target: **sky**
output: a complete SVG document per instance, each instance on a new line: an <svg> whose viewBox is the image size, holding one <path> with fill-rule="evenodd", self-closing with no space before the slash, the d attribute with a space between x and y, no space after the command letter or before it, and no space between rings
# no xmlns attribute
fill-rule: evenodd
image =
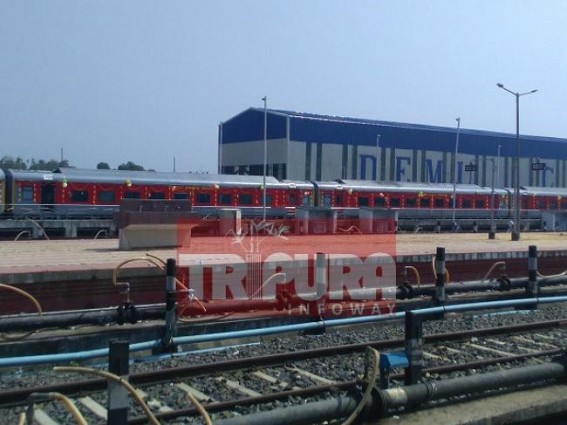
<svg viewBox="0 0 567 425"><path fill-rule="evenodd" d="M113 169L128 160L157 171L175 171L217 172L218 124L251 107L263 107L262 96L267 96L267 108L457 128L456 118L461 117L461 128L516 133L515 97L495 86L499 82L514 92L539 92L520 97L521 134L567 138L565 103L567 96L567 1L561 0L211 0L106 0L0 0L0 156L60 160L61 152L73 167L95 168L98 162L107 162Z"/></svg>

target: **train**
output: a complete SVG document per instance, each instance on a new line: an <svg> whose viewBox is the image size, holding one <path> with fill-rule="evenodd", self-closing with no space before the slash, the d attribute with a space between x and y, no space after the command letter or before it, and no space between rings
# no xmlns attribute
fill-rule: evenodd
<svg viewBox="0 0 567 425"><path fill-rule="evenodd" d="M124 199L155 200L186 200L195 211L210 215L221 208L237 208L243 210L243 216L258 216L263 213L271 217L292 215L300 207L319 207L335 209L347 215L360 208L376 208L393 209L412 214L416 217L446 218L457 212L481 218L496 212L499 218L513 217L513 188L483 187L472 184L455 184L392 182L340 179L329 181L305 181L281 180L271 176L243 175L218 175L212 174L65 168L60 168L53 171L0 170L0 213L4 219L38 218L111 218ZM521 210L551 214L560 218L567 210L567 188L521 187Z"/></svg>

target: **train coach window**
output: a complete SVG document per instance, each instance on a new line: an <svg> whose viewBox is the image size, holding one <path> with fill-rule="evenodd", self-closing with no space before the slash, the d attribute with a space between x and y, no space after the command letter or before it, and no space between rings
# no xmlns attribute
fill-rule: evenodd
<svg viewBox="0 0 567 425"><path fill-rule="evenodd" d="M367 197L358 197L358 206L361 207L361 206L364 207L369 206L369 198Z"/></svg>
<svg viewBox="0 0 567 425"><path fill-rule="evenodd" d="M136 191L126 191L123 197L126 199L140 199L140 192Z"/></svg>
<svg viewBox="0 0 567 425"><path fill-rule="evenodd" d="M33 187L25 186L27 187L21 187L20 190L21 201L24 203L33 203L34 199L33 198Z"/></svg>
<svg viewBox="0 0 567 425"><path fill-rule="evenodd" d="M539 199L537 202L537 208L541 209L545 209L547 207L545 199Z"/></svg>
<svg viewBox="0 0 567 425"><path fill-rule="evenodd" d="M180 192L176 192L178 193L174 193L173 198L175 200L179 200L188 199L189 197L188 193Z"/></svg>
<svg viewBox="0 0 567 425"><path fill-rule="evenodd" d="M406 198L405 203L405 207L407 207L412 208L416 206L416 199L414 198Z"/></svg>
<svg viewBox="0 0 567 425"><path fill-rule="evenodd" d="M211 203L211 195L208 193L200 193L196 195L196 203L200 205L206 205Z"/></svg>
<svg viewBox="0 0 567 425"><path fill-rule="evenodd" d="M468 209L472 208L472 201L468 199L464 199L462 202L462 208L468 208Z"/></svg>
<svg viewBox="0 0 567 425"><path fill-rule="evenodd" d="M478 209L484 209L485 207L485 201L483 200L476 200L475 203L475 208Z"/></svg>
<svg viewBox="0 0 567 425"><path fill-rule="evenodd" d="M112 191L101 191L99 192L98 193L98 202L101 203L106 203L106 204L115 202L115 193Z"/></svg>
<svg viewBox="0 0 567 425"><path fill-rule="evenodd" d="M293 206L297 205L296 204L296 198L295 194L292 193L288 195L288 205Z"/></svg>
<svg viewBox="0 0 567 425"><path fill-rule="evenodd" d="M222 193L218 194L218 204L225 205L230 205L232 201L232 196L229 194Z"/></svg>
<svg viewBox="0 0 567 425"><path fill-rule="evenodd" d="M165 199L165 194L162 192L150 192L149 197L147 198L151 199L156 200L161 200Z"/></svg>
<svg viewBox="0 0 567 425"><path fill-rule="evenodd" d="M550 201L550 209L554 209L554 210L558 208L558 205L557 200L553 199L551 200Z"/></svg>
<svg viewBox="0 0 567 425"><path fill-rule="evenodd" d="M381 197L377 197L375 198L374 199L374 206L377 207L385 207L385 198Z"/></svg>
<svg viewBox="0 0 567 425"><path fill-rule="evenodd" d="M401 202L400 198L391 198L390 202L390 206L393 207L399 207L401 206Z"/></svg>
<svg viewBox="0 0 567 425"><path fill-rule="evenodd" d="M72 202L88 202L88 191L84 190L74 190L70 192L72 193L71 194L70 198Z"/></svg>
<svg viewBox="0 0 567 425"><path fill-rule="evenodd" d="M437 198L435 199L434 200L434 207L437 208L444 208L445 204L444 199Z"/></svg>
<svg viewBox="0 0 567 425"><path fill-rule="evenodd" d="M322 205L320 206L326 207L330 207L331 205L331 195L329 194L325 194L323 195L322 196L322 201L321 199Z"/></svg>
<svg viewBox="0 0 567 425"><path fill-rule="evenodd" d="M342 206L343 204L343 196L341 194L337 194L335 197L335 206Z"/></svg>
<svg viewBox="0 0 567 425"><path fill-rule="evenodd" d="M238 204L241 205L252 205L253 203L253 198L251 194L240 194L238 198ZM267 196L266 198L266 202L268 205L271 204L271 196Z"/></svg>
<svg viewBox="0 0 567 425"><path fill-rule="evenodd" d="M430 207L430 198L421 198L420 201L420 207L425 208L426 208Z"/></svg>

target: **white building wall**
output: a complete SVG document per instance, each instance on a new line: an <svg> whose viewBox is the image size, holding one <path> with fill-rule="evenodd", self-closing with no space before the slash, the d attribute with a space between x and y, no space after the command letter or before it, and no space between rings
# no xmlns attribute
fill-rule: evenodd
<svg viewBox="0 0 567 425"><path fill-rule="evenodd" d="M353 175L353 163L356 162L355 176L359 179L378 179L383 175L385 181L397 181L406 182L419 181L437 183L453 183L454 152L426 151L406 149L380 148L373 146L361 146L347 145L346 161L343 154L343 144L321 144L321 180L330 180L345 177L350 179ZM284 139L270 139L268 143L268 164L283 163L287 164L287 179L307 180L315 180L317 175L317 143L308 143L301 141L288 141ZM495 165L494 186L513 186L513 157L500 157L498 162L497 152L492 156L471 155L459 152L457 156L457 183L483 183L489 188L492 184L492 159ZM520 158L520 185L525 186L533 185L550 187L557 186L564 186L567 178L566 161L553 158ZM263 140L221 145L222 153L219 157L223 166L256 165L263 163ZM310 145L310 173L306 176L306 146ZM545 163L545 170L539 171L532 170L532 164L536 162ZM466 171L466 167L471 164L476 164L476 171Z"/></svg>

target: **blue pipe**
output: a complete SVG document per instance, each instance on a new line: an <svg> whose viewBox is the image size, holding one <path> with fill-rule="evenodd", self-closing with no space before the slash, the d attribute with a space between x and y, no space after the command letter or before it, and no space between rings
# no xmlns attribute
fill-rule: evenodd
<svg viewBox="0 0 567 425"><path fill-rule="evenodd" d="M177 337L173 338L174 345L182 344L212 342L230 338L239 338L270 335L289 332L296 332L321 329L331 327L369 323L391 320L401 319L405 317L405 311L391 314L372 316L364 316L330 320L322 320L302 324L286 325L232 332L223 332L212 334ZM567 296L557 297L531 298L527 299L498 301L444 306L415 310L414 313L421 316L446 312L457 312L495 308L527 306L537 304L545 304L567 302ZM0 358L0 368L84 360L100 357L108 356L109 348L70 353L18 357ZM158 340L132 344L129 351L133 352L159 348L162 340Z"/></svg>
<svg viewBox="0 0 567 425"><path fill-rule="evenodd" d="M457 312L486 309L508 307L512 307L529 306L538 304L547 304L552 303L567 302L567 296L562 296L560 297L526 298L527 299L508 300L498 301L482 302L465 304L445 306L436 307L421 309L413 311L416 315L420 316L436 314L442 313Z"/></svg>

